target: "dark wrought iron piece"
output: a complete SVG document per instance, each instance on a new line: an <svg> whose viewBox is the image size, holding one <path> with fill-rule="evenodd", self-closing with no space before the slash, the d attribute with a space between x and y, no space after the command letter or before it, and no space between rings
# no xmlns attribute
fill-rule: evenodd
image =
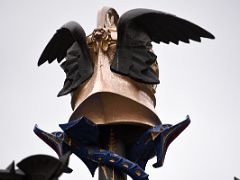
<svg viewBox="0 0 240 180"><path fill-rule="evenodd" d="M58 180L58 178L67 168L69 156L71 154L67 153L59 160L53 157L46 155L36 155L30 156L24 159L16 165L20 168L16 170L15 171L15 166L14 162L5 170L0 170L0 180Z"/></svg>
<svg viewBox="0 0 240 180"><path fill-rule="evenodd" d="M59 93L58 96L66 95L74 90L82 83L92 76L93 70L91 59L86 41L86 36L84 31L82 27L77 23L72 21L67 23L61 28L56 32L50 41L45 48L40 57L38 63L39 66L46 62L52 63L56 58L59 63L66 57L66 61L61 65L66 74L66 79L64 85L62 89Z"/></svg>
<svg viewBox="0 0 240 180"><path fill-rule="evenodd" d="M207 38L214 39L214 36L210 33L197 25L176 16L159 11L148 9L134 9L129 11L128 11L120 17L117 27L118 38L117 39L117 47L115 55L113 62L111 66L111 70L117 73L128 76L140 82L150 84L158 84L159 80L157 75L152 68L153 63L156 61L156 55L152 51L152 46L151 42L159 43L162 42L167 43L171 42L177 44L181 41L187 43L191 40L200 42L202 37Z"/></svg>

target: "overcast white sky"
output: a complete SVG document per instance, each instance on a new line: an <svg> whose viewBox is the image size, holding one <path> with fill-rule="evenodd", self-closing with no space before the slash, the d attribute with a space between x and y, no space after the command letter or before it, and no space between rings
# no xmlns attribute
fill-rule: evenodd
<svg viewBox="0 0 240 180"><path fill-rule="evenodd" d="M0 0L0 51L1 55L0 66L0 144L0 169L5 168L13 159L18 162L27 156L35 154L48 154L56 157L56 153L34 135L32 130L35 123L49 132L59 130L58 123L66 123L71 113L69 96L59 98L55 97L62 86L65 76L61 68L55 63L37 68L37 61L42 51L56 30L70 20L78 21L84 28L87 34L91 33L96 26L97 11L104 6L110 6L116 9L120 15L128 10L139 7L155 9L171 13L191 21L205 28L215 35L216 40L203 39L202 43L193 42L189 45L182 43L178 46L172 44L168 45L162 44L153 46L157 55L160 68L160 77L161 83L157 89L157 111L163 123L170 123L175 124L183 120L188 113L192 120L190 126L170 145L163 168L155 169L151 166L157 159L151 160L145 171L150 174L150 180L174 180L178 179L191 180L208 180L212 179L229 180L235 176L240 177L240 142L239 138L240 88L240 55L239 51L240 15L240 0L206 0L196 1L186 0L182 1L176 0L127 0L118 1L110 0L92 0L84 1L71 0L65 1L55 0L49 1L45 0L37 1L24 0L20 1L6 0ZM59 179L66 180L92 179L89 172L84 164L73 155L70 164L74 171L71 175L64 175ZM93 179L97 179L97 175Z"/></svg>

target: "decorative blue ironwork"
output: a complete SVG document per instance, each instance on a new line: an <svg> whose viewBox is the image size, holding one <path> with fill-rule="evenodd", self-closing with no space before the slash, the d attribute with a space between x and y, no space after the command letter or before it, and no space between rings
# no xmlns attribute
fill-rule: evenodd
<svg viewBox="0 0 240 180"><path fill-rule="evenodd" d="M146 131L128 150L127 154L128 159L132 161L138 163L144 170L147 163L147 161L155 156L157 156L157 162L153 165L155 168L160 167L163 165L164 160L167 149L171 142L189 125L190 121L190 119L188 115L185 120L178 124L173 126L174 125L166 124L164 125L160 124Z"/></svg>
<svg viewBox="0 0 240 180"><path fill-rule="evenodd" d="M40 129L35 124L34 132L56 152L60 158L69 152L78 156L85 164L93 176L94 176L95 171L99 165L105 165L119 170L127 174L135 180L148 180L148 174L144 171L148 160L157 155L157 162L152 166L157 167L162 166L167 149L170 144L190 123L190 119L188 115L185 120L178 124L173 126L168 124L164 125L160 124L147 130L142 136L126 150L126 158L119 155L108 150L100 148L99 143L99 127L90 120L85 117L72 121L68 123L59 125L63 132L58 132L48 133ZM71 168L66 168L65 172L70 172Z"/></svg>

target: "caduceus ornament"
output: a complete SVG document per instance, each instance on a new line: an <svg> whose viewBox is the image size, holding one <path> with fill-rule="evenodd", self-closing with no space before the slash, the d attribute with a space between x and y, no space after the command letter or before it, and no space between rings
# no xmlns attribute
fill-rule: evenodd
<svg viewBox="0 0 240 180"><path fill-rule="evenodd" d="M66 74L65 82L58 96L66 95L70 93L72 98L71 103L73 111L68 123L60 125L62 132L47 133L35 126L34 131L37 135L55 150L60 157L69 152L76 154L86 165L93 176L97 167L99 167L99 179L126 179L126 174L136 180L148 180L148 174L144 171L148 160L156 156L158 161L152 166L157 167L162 166L167 149L170 144L190 123L189 117L177 125L162 124L155 111L155 86L159 84L157 58L153 51L151 42L177 43L181 41L187 43L191 40L201 42L201 37L214 39L214 36L202 28L190 22L173 15L150 9L134 9L126 12L120 18L115 10L111 8L104 8L99 12L97 28L87 37L82 27L77 22L69 22L62 26L54 35L44 50L39 60L38 66L46 62L52 63L56 58L59 63L65 58L65 60L61 65ZM66 168L65 172L71 172L70 168Z"/></svg>

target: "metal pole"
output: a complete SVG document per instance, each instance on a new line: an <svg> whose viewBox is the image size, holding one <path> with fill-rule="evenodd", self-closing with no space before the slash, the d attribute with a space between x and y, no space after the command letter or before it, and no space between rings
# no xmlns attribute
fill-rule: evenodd
<svg viewBox="0 0 240 180"><path fill-rule="evenodd" d="M100 135L100 137L101 145L103 149L107 149L119 155L124 157L125 155L125 144L122 137L121 126L106 126L101 128ZM118 15L116 11L112 8L107 7L103 7L99 12L98 14L97 25L98 28L116 28L117 23L118 19ZM99 167L99 180L127 180L127 176L123 173L113 168L102 165L100 166Z"/></svg>
<svg viewBox="0 0 240 180"><path fill-rule="evenodd" d="M101 138L102 140L103 147L115 153L124 157L125 155L125 145L123 141L122 135L120 135L124 132L120 132L122 128L118 128L117 126L113 127L107 127L103 129L102 130L103 133ZM113 168L112 168L102 165L103 166L99 166L99 180L127 180L127 178L126 174L123 173Z"/></svg>

